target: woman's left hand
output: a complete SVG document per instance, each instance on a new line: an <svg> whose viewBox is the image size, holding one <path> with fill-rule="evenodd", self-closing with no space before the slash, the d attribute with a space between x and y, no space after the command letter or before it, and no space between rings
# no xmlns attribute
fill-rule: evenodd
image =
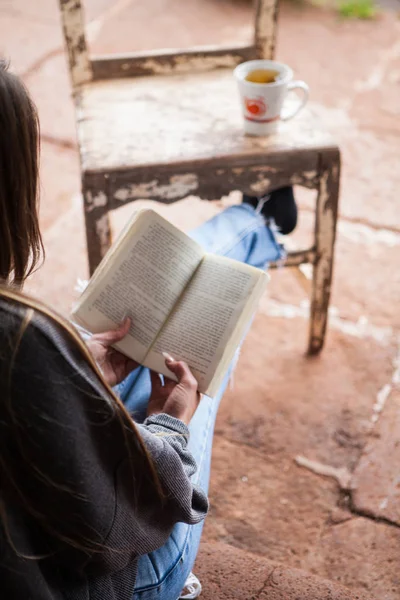
<svg viewBox="0 0 400 600"><path fill-rule="evenodd" d="M127 317L124 322L116 329L93 335L86 343L91 353L101 370L105 379L110 386L114 386L123 381L130 372L139 366L139 364L110 346L122 340L127 334L131 326L131 320Z"/></svg>

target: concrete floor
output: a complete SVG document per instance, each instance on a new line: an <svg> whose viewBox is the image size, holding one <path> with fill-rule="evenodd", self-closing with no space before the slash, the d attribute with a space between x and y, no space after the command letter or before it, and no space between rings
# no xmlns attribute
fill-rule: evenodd
<svg viewBox="0 0 400 600"><path fill-rule="evenodd" d="M307 295L296 277L288 269L275 273L244 347L232 390L226 394L217 423L210 494L211 510L203 535L206 542L218 541L325 577L359 591L368 591L379 600L400 599L400 493L398 464L400 460L400 356L399 352L400 144L400 22L394 12L383 13L376 22L342 21L332 11L292 2L281 6L277 57L293 66L296 76L306 80L311 88L311 103L328 129L338 138L343 154L343 175L331 317L326 347L319 359L305 358L307 332ZM38 104L42 126L42 189L41 220L47 254L46 262L26 288L66 314L73 302L76 279L87 275L73 108L55 0L1 0L0 5L0 52L9 57L15 70L22 75ZM87 0L88 33L93 51L104 52L246 40L250 33L250 5L247 1L229 0L154 0L144 3L139 0ZM160 210L177 224L187 229L221 209L222 202L208 203L192 198ZM299 190L300 222L293 239L299 243L309 237L313 224L313 194ZM314 462L311 469L298 466L294 460L299 454ZM118 229L132 206L114 218Z"/></svg>

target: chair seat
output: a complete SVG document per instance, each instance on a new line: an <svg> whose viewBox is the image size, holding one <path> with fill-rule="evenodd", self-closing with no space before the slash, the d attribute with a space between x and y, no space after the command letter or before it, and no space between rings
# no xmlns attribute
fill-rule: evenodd
<svg viewBox="0 0 400 600"><path fill-rule="evenodd" d="M82 88L77 99L82 168L86 172L111 172L115 170L181 164L226 157L244 158L267 153L279 153L297 149L303 151L333 146L332 140L322 128L310 107L306 107L292 120L281 124L277 133L268 137L250 137L243 134L243 120L236 83L231 70L226 69L191 75L156 76L92 82Z"/></svg>

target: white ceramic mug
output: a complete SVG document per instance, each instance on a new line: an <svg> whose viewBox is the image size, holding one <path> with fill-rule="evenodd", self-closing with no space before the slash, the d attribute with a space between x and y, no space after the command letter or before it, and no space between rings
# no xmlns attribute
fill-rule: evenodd
<svg viewBox="0 0 400 600"><path fill-rule="evenodd" d="M254 60L240 64L235 68L234 73L238 83L244 118L244 129L247 134L257 136L267 135L276 131L279 121L286 121L294 117L308 101L309 89L306 83L302 81L293 81L293 71L285 64L269 60ZM273 83L255 83L245 80L250 72L262 69L276 71L278 75ZM296 89L301 90L302 96L297 105L289 110L282 109L288 92Z"/></svg>

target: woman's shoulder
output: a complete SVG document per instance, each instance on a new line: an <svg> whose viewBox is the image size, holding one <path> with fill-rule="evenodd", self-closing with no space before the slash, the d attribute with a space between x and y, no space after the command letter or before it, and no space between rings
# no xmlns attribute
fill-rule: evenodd
<svg viewBox="0 0 400 600"><path fill-rule="evenodd" d="M8 338L14 334L22 338L29 340L47 339L50 344L65 346L69 344L67 337L60 327L56 320L33 305L24 301L23 296L20 300L17 296L8 296L0 292L0 336Z"/></svg>
<svg viewBox="0 0 400 600"><path fill-rule="evenodd" d="M53 358L56 354L59 358L58 362L69 366L90 376L90 371L87 367L87 363L84 359L81 347L82 343L78 334L74 332L72 326L65 325L62 319L55 315L42 304L15 294L8 296L0 293L0 336L2 340L2 346L15 347L15 344L23 349L24 355L33 355L36 363L39 355L45 360L47 354Z"/></svg>
<svg viewBox="0 0 400 600"><path fill-rule="evenodd" d="M84 343L71 324L63 323L63 319L52 315L52 311L43 306L23 297L8 297L0 293L0 348L5 349L0 354L1 362L13 359L24 371L29 373L52 369L62 375L71 379L84 381L96 394L104 396L105 392L104 386L90 365L86 355Z"/></svg>
<svg viewBox="0 0 400 600"><path fill-rule="evenodd" d="M4 295L0 292L0 330L4 331L6 329L12 328L17 324L21 322L25 311L24 307L22 303L8 297Z"/></svg>

